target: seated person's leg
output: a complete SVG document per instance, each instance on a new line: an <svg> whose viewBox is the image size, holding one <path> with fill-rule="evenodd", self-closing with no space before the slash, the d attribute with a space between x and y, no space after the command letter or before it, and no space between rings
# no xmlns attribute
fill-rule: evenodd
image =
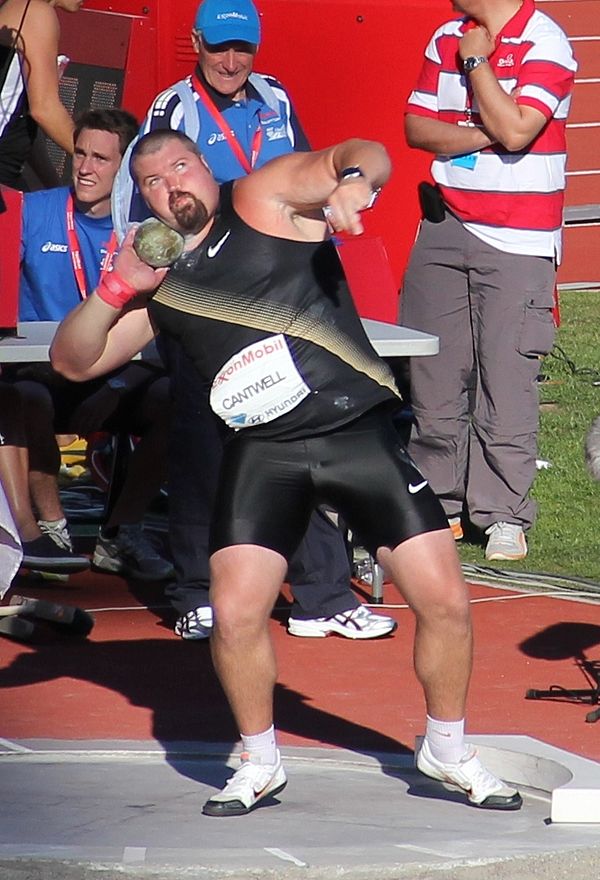
<svg viewBox="0 0 600 880"><path fill-rule="evenodd" d="M175 634L186 640L201 640L209 637L212 629L212 609L209 602L209 530L222 453L222 435L218 419L211 410L208 401L208 387L198 374L192 361L184 355L171 339L170 375L172 402L168 457L168 487L169 542L175 567L175 580L166 587L165 594L177 613Z"/></svg>
<svg viewBox="0 0 600 880"><path fill-rule="evenodd" d="M168 380L166 376L149 372L146 382L121 396L114 412L104 423L103 427L113 433L125 431L139 438L129 458L124 481L107 522L103 527L94 553L93 565L101 570L119 573L147 581L163 580L172 577L174 570L172 564L158 553L144 532L142 522L151 502L158 496L166 475L167 442L169 418L169 399ZM76 429L77 421L75 414L70 424Z"/></svg>
<svg viewBox="0 0 600 880"><path fill-rule="evenodd" d="M288 572L288 579L294 599L288 623L288 631L294 636L321 637L334 634L353 639L369 639L389 634L397 628L396 620L388 616L374 613L360 602L350 588L351 571L346 549L341 532L325 513L317 509L313 512L306 532L298 549L290 561Z"/></svg>
<svg viewBox="0 0 600 880"><path fill-rule="evenodd" d="M28 479L29 463L21 397L16 387L0 382L0 477L21 541L30 542L42 536L31 506Z"/></svg>
<svg viewBox="0 0 600 880"><path fill-rule="evenodd" d="M71 548L55 540L40 528L31 505L27 421L25 417L28 407L25 402L32 403L31 398L25 398L18 384L14 386L1 383L0 388L0 411L2 418L0 452L0 477L23 547L23 565L33 570L66 572L82 570L90 566L87 558L73 553ZM40 426L36 426L34 437L38 434Z"/></svg>
<svg viewBox="0 0 600 880"><path fill-rule="evenodd" d="M66 549L72 550L72 541L68 530L66 518L60 498L58 480L61 458L55 434L55 397L62 396L60 391L64 382L61 377L55 389L36 381L21 381L17 383L24 402L24 414L29 450L29 483L32 500L42 531L48 533L58 544Z"/></svg>

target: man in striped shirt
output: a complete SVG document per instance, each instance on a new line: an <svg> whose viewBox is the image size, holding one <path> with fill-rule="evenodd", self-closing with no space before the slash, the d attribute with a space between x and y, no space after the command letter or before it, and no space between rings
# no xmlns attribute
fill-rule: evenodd
<svg viewBox="0 0 600 880"><path fill-rule="evenodd" d="M436 154L430 171L436 184L422 192L423 221L406 270L401 301L401 323L440 336L440 353L436 358L414 359L411 365L411 391L415 422L409 450L439 496L456 537L461 538L463 515L489 536L485 555L490 560L521 559L528 553L524 532L534 523L535 504L529 496L537 456L539 358L550 351L554 337L552 313L556 266L560 260L566 155L565 128L576 66L566 35L553 20L536 9L533 0L459 0L452 5L462 15L440 26L429 42L417 84L408 101L404 123L408 145Z"/></svg>

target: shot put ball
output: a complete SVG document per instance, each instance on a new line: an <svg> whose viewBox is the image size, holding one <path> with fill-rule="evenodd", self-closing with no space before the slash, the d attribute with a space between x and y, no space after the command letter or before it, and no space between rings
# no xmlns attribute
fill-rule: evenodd
<svg viewBox="0 0 600 880"><path fill-rule="evenodd" d="M183 254L184 240L181 234L167 226L158 219L151 218L146 220L137 228L133 244L135 250L139 258L148 265L154 268L166 267L171 265Z"/></svg>

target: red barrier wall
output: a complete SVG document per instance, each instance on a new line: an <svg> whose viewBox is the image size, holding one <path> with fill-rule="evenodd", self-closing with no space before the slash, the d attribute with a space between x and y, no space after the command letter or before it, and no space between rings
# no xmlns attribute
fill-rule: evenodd
<svg viewBox="0 0 600 880"><path fill-rule="evenodd" d="M315 149L354 135L377 139L385 143L394 160L394 173L367 225L370 233L382 236L391 264L395 283L398 287L418 221L416 183L428 174L430 159L424 153L407 149L403 134L403 107L420 67L423 49L434 28L452 13L447 0L257 0L263 23L263 38L255 66L257 71L274 74L283 81L293 97L305 130ZM142 116L156 92L189 73L195 62L189 34L199 0L149 0L145 3L128 0L86 0L85 9L75 15L61 15L63 51L75 61L84 61L86 54L98 63L128 39L121 105ZM363 315L395 321L397 306L395 289L382 296L375 290L368 303L359 303ZM129 23L127 33L114 27L109 38L102 22L125 15ZM82 28L91 32L91 39L81 40ZM108 49L107 38L119 44ZM100 10L111 15L97 15Z"/></svg>
<svg viewBox="0 0 600 880"><path fill-rule="evenodd" d="M2 244L2 257L0 261L0 330L13 330L17 325L19 277L20 269L22 193L8 187L0 186L0 194L4 203L6 210L0 213L0 240Z"/></svg>

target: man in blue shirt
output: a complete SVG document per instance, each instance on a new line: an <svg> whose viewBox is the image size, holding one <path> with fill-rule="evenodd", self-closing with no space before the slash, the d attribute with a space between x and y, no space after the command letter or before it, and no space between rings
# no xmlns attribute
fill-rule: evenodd
<svg viewBox="0 0 600 880"><path fill-rule="evenodd" d="M162 370L141 361L123 367L101 381L78 383L66 381L47 364L22 365L6 373L18 393L18 404L2 411L2 434L15 446L27 449L28 456L21 457L22 467L29 470L28 478L33 506L20 497L20 522L25 567L65 570L72 557L72 545L58 490L57 475L61 464L55 433L89 434L101 429L115 432L124 430L140 438L133 452L122 487L96 545L93 562L97 568L146 580L164 579L172 575L172 565L157 554L142 532L141 522L148 505L159 492L163 477L161 466L166 457L168 381ZM137 131L137 120L124 110L89 110L79 118L74 133L73 186L27 193L24 197L20 302L21 321L59 321L88 295L111 268L117 244L110 213L110 200L114 178L125 150Z"/></svg>
<svg viewBox="0 0 600 880"><path fill-rule="evenodd" d="M183 131L196 142L216 181L220 184L238 178L274 158L295 151L311 149L295 113L290 96L276 78L251 72L260 40L260 20L252 0L203 0L197 11L191 37L199 62L191 75L160 93L152 104L141 127L141 134L166 127ZM211 634L212 614L208 599L208 534L223 441L208 403L208 388L197 375L193 364L171 339L166 345L173 400L169 478L169 535L177 576L166 591L179 615L174 631L184 639L205 639ZM333 633L357 640L389 635L397 626L391 617L375 614L359 602L351 590L347 552L340 532L323 512L315 511L304 539L287 572L294 598L287 629L296 636L321 637ZM139 213L141 202L135 202L133 217L146 216Z"/></svg>

